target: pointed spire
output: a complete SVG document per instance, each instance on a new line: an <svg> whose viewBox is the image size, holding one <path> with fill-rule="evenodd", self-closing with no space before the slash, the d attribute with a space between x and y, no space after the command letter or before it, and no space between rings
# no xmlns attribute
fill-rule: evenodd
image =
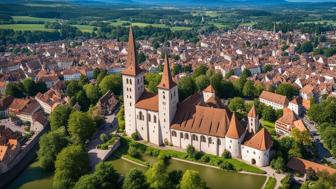
<svg viewBox="0 0 336 189"><path fill-rule="evenodd" d="M162 78L160 84L156 87L163 89L170 89L175 86L176 86L176 84L172 79L169 63L169 60L166 52L165 54L164 66L163 71Z"/></svg>
<svg viewBox="0 0 336 189"><path fill-rule="evenodd" d="M122 74L127 75L134 76L138 75L141 71L141 70L138 65L137 60L137 52L136 48L134 35L132 26L130 26L129 34L128 47L127 53L128 51L127 60L127 67L123 72Z"/></svg>
<svg viewBox="0 0 336 189"><path fill-rule="evenodd" d="M230 123L229 128L226 134L226 138L227 137L235 139L239 139L242 135L244 133L245 129L240 123L235 114L236 113L233 113Z"/></svg>
<svg viewBox="0 0 336 189"><path fill-rule="evenodd" d="M254 104L253 106L249 112L247 116L252 118L256 118L257 116L257 112Z"/></svg>

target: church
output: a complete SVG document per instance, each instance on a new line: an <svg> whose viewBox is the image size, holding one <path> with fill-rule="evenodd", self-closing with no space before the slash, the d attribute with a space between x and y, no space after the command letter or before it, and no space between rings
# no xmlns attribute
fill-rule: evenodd
<svg viewBox="0 0 336 189"><path fill-rule="evenodd" d="M236 115L227 108L216 95L215 91L211 85L202 91L195 94L180 102L179 101L178 88L171 75L168 56L166 55L164 61L164 65L161 82L157 86L158 90L157 94L146 91L144 84L144 73L137 64L137 53L135 45L135 41L132 26L129 33L126 69L122 72L123 90L125 117L125 132L129 136L137 132L142 139L156 145L172 145L179 148L186 149L189 145L193 146L196 150L219 156L226 150L230 152L232 157L242 159L248 163L261 167L269 165L270 157L270 152L273 142L271 135L263 128L259 129L259 118L255 107L253 106L249 112L245 121L239 121Z"/></svg>

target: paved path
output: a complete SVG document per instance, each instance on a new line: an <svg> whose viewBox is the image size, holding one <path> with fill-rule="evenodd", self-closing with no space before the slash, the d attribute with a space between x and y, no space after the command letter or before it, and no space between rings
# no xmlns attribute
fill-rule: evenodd
<svg viewBox="0 0 336 189"><path fill-rule="evenodd" d="M304 117L303 120L312 136L314 141L318 156L320 161L323 159L325 159L329 162L333 164L336 164L336 160L330 153L323 145L321 138L317 130L316 126L317 125L310 121L309 121L307 117Z"/></svg>
<svg viewBox="0 0 336 189"><path fill-rule="evenodd" d="M275 189L278 189L281 185L281 181L286 175L287 174L280 173L276 173L276 171L269 166L265 167L258 167L261 169L265 171L266 171L266 175L269 177L274 177L276 180L276 184ZM266 181L267 183L267 180Z"/></svg>
<svg viewBox="0 0 336 189"><path fill-rule="evenodd" d="M97 148L98 145L102 143L99 138L99 137L101 134L105 134L108 136L113 132L115 132L117 128L117 126L115 116L113 113L112 115L108 116L105 117L106 123L102 126L99 129L91 138L91 139L87 147L88 149L89 161L90 163L89 164L91 168L94 168L96 164L97 164L101 161L106 157L110 150L101 150Z"/></svg>

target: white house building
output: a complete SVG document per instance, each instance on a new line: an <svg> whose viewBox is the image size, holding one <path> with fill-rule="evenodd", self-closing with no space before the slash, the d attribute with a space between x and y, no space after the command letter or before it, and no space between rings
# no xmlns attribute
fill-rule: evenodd
<svg viewBox="0 0 336 189"><path fill-rule="evenodd" d="M127 59L127 68L122 72L124 104L125 110L125 132L129 136L137 132L143 140L158 145L168 144L185 149L190 145L200 151L220 156L226 150L230 152L233 157L241 158L249 163L259 166L265 166L269 164L269 154L272 144L272 139L267 131L263 129L259 131L259 120L254 106L250 112L247 119L247 124L239 121L235 114L230 112L216 96L213 88L209 86L202 92L197 93L180 102L176 83L172 80L167 54L165 57L164 67L161 81L158 86L158 94L147 92L144 87L144 74L137 64L136 57L135 41L132 28L130 28ZM252 149L250 154L248 148Z"/></svg>
<svg viewBox="0 0 336 189"><path fill-rule="evenodd" d="M259 101L267 105L272 107L272 108L276 110L283 109L287 107L289 102L288 101L287 97L279 94L274 93L267 91L263 91L260 96L259 99Z"/></svg>

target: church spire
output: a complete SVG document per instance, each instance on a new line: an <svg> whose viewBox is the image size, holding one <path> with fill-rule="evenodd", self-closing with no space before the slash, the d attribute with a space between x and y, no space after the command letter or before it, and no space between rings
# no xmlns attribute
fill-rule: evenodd
<svg viewBox="0 0 336 189"><path fill-rule="evenodd" d="M127 54L128 52L127 59L127 67L123 72L122 74L127 75L134 76L138 75L141 71L141 70L138 65L137 60L137 54L135 42L133 30L132 26L130 26L129 32L128 47Z"/></svg>
<svg viewBox="0 0 336 189"><path fill-rule="evenodd" d="M169 65L169 60L166 52L165 55L164 65L162 77L160 84L156 87L164 89L170 89L176 85L176 84L172 79L171 73Z"/></svg>

